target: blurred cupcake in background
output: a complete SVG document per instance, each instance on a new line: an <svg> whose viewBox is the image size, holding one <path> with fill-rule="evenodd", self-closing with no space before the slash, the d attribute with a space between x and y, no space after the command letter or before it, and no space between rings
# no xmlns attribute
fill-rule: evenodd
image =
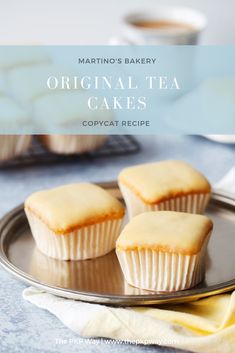
<svg viewBox="0 0 235 353"><path fill-rule="evenodd" d="M6 73L10 70L18 67L34 65L45 63L50 63L51 59L47 50L44 48L37 46L22 46L24 47L18 46L4 46L0 48L0 70Z"/></svg>
<svg viewBox="0 0 235 353"><path fill-rule="evenodd" d="M14 98L14 86L11 85L10 75L12 71L26 68L26 70L30 70L24 72L25 75L18 78L17 80L17 75L12 78L17 86L21 86L19 90L20 95L24 94L25 88L28 80L31 76L30 68L36 67L43 64L50 63L51 59L47 50L41 47L33 46L4 46L0 48L0 95L2 90L4 91L4 94L6 94L13 98ZM21 104L21 100L16 97L16 101Z"/></svg>
<svg viewBox="0 0 235 353"><path fill-rule="evenodd" d="M111 121L111 114L108 110L98 111L93 111L88 108L87 101L90 95L85 91L79 90L75 92L56 93L42 96L34 101L33 117L35 125L39 130L46 131L52 131L52 134L41 136L41 141L47 149L55 153L66 154L83 153L95 150L100 147L105 143L107 136L103 135L79 135L79 131L82 130L84 121L104 121L102 120ZM73 136L70 131L75 131Z"/></svg>
<svg viewBox="0 0 235 353"><path fill-rule="evenodd" d="M16 103L10 98L6 96L0 96L0 129L1 133L0 138L0 161L4 161L12 158L19 155L23 154L29 147L31 143L31 135L26 134L14 135L13 134L16 133L19 128L27 132L30 126L30 120L28 115L24 109L23 109ZM12 130L12 134L8 133Z"/></svg>
<svg viewBox="0 0 235 353"><path fill-rule="evenodd" d="M8 72L7 79L7 86L9 91L14 98L20 103L25 106L31 105L34 100L44 95L50 94L54 94L54 90L47 87L47 82L50 77L55 77L62 76L67 79L72 81L73 77L76 73L72 69L65 66L52 63L44 63L33 65L22 66L14 68ZM63 87L55 89L57 93L65 92L64 91ZM76 89L80 89L79 81L76 83ZM66 81L64 84L66 85Z"/></svg>
<svg viewBox="0 0 235 353"><path fill-rule="evenodd" d="M78 154L87 152L95 150L102 146L106 142L107 137L102 135L43 135L39 137L42 144L49 150L54 153L63 154Z"/></svg>
<svg viewBox="0 0 235 353"><path fill-rule="evenodd" d="M26 152L26 151L29 147L31 143L31 135L1 135L0 138L0 161L5 161L13 158L22 154Z"/></svg>

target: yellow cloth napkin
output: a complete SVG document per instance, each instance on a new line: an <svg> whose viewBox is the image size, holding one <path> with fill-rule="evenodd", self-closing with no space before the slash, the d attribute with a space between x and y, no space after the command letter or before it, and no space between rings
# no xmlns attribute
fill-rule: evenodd
<svg viewBox="0 0 235 353"><path fill-rule="evenodd" d="M84 303L68 299L60 298L32 287L24 289L23 296L24 298L34 304L49 311L55 315L69 328L84 337L103 337L145 344L156 344L189 350L194 352L207 353L235 353L235 291L231 294L224 294L211 297L191 303L179 305L165 305L157 308L151 307L115 308L101 305Z"/></svg>

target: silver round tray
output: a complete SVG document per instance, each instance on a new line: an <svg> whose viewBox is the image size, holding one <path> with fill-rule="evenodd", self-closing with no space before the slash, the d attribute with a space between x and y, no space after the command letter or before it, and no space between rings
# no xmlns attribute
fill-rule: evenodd
<svg viewBox="0 0 235 353"><path fill-rule="evenodd" d="M235 200L228 196L214 193L211 200L206 213L214 220L214 230L209 244L205 280L198 286L188 290L168 293L152 292L135 288L127 284L123 277L117 258L114 251L102 257L90 260L78 261L61 261L50 258L42 254L35 246L22 205L9 212L2 220L0 224L0 262L3 267L19 279L29 284L59 296L90 302L122 306L145 305L162 304L172 302L183 302L195 300L204 297L225 292L235 289L235 258L234 254L235 244ZM99 184L121 199L121 195L116 182Z"/></svg>

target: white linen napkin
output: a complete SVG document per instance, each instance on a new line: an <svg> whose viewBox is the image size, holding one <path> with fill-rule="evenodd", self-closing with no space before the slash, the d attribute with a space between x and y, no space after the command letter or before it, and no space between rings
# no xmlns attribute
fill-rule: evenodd
<svg viewBox="0 0 235 353"><path fill-rule="evenodd" d="M235 353L235 293L225 294L203 299L193 303L167 306L158 308L144 307L136 308L120 308L110 307L103 305L86 303L69 299L62 298L29 286L23 292L23 298L31 303L52 313L67 327L83 337L104 337L113 339L145 344L155 344L174 347L202 353ZM215 189L222 190L235 194L235 166L225 176L220 182L215 185Z"/></svg>

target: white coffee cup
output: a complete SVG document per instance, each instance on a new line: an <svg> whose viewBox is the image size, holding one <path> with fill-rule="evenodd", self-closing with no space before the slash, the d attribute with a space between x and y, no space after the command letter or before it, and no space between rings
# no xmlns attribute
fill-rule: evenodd
<svg viewBox="0 0 235 353"><path fill-rule="evenodd" d="M130 44L143 45L192 45L197 43L199 35L206 26L207 22L205 15L197 10L184 7L158 6L151 10L133 13L132 13L124 17L122 25L122 33L124 40ZM145 26L139 26L138 23L149 22L151 21L172 23L172 26L160 26L157 28ZM177 28L176 24L180 24Z"/></svg>

